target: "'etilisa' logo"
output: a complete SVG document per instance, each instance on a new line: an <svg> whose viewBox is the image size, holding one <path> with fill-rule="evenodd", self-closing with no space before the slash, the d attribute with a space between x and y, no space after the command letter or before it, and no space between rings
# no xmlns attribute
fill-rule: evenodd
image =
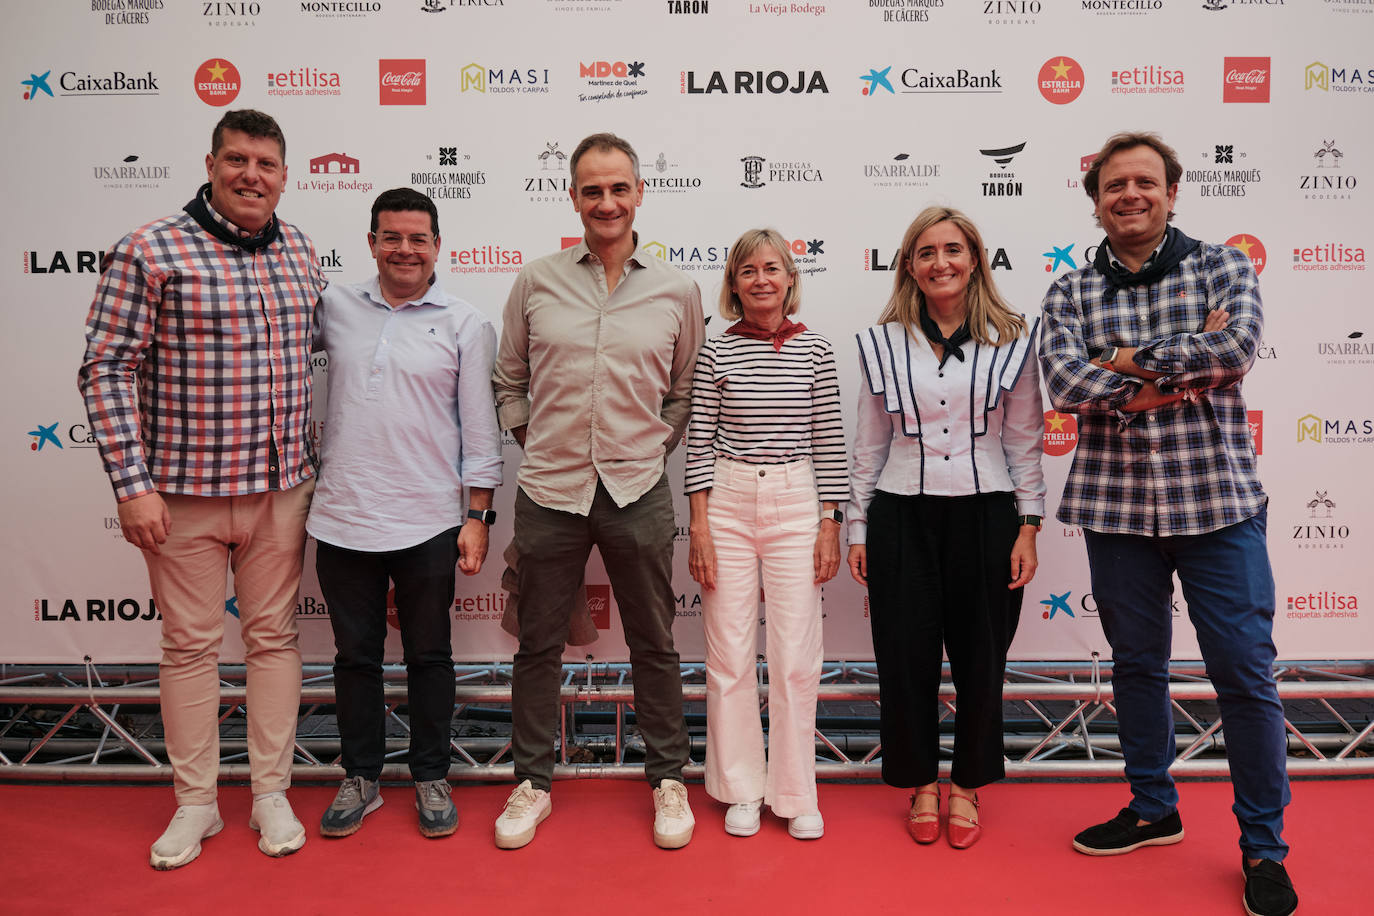
<svg viewBox="0 0 1374 916"><path fill-rule="evenodd" d="M1225 57L1223 69L1223 103L1268 103L1270 99L1271 58L1267 57Z"/></svg>
<svg viewBox="0 0 1374 916"><path fill-rule="evenodd" d="M508 249L498 245L480 244L464 248L450 250L450 272L456 274L484 273L518 273L524 263L522 250L516 249Z"/></svg>
<svg viewBox="0 0 1374 916"><path fill-rule="evenodd" d="M1055 104L1067 104L1076 100L1083 91L1085 79L1081 66L1072 58L1061 56L1046 61L1038 72L1038 86L1041 94L1048 101Z"/></svg>
<svg viewBox="0 0 1374 916"><path fill-rule="evenodd" d="M232 63L223 59L218 58L205 61L195 71L194 86L197 96L208 105L222 107L231 103L238 96L241 86L240 73Z"/></svg>
<svg viewBox="0 0 1374 916"><path fill-rule="evenodd" d="M42 94L46 94L50 98L54 97L54 93L49 85L48 80L51 73L50 69L41 74L30 74L29 79L21 81L21 85L25 87L22 96L24 100L31 100Z"/></svg>
<svg viewBox="0 0 1374 916"><path fill-rule="evenodd" d="M267 95L272 96L341 96L340 74L332 71L325 71L310 67L300 67L294 69L269 72L267 76Z"/></svg>
<svg viewBox="0 0 1374 916"><path fill-rule="evenodd" d="M1113 70L1111 74L1111 92L1115 94L1182 94L1184 90L1185 78L1182 70L1150 64L1127 69Z"/></svg>
<svg viewBox="0 0 1374 916"><path fill-rule="evenodd" d="M1044 412L1044 422L1043 444L1045 454L1052 456L1062 456L1074 451L1078 438L1078 429L1075 415L1061 413L1055 410Z"/></svg>
<svg viewBox="0 0 1374 916"><path fill-rule="evenodd" d="M426 105L426 59L379 59L379 105Z"/></svg>
<svg viewBox="0 0 1374 916"><path fill-rule="evenodd" d="M1304 247L1293 247L1293 270L1302 271L1364 271L1366 267L1366 254L1365 249L1338 242L1326 242Z"/></svg>
<svg viewBox="0 0 1374 916"><path fill-rule="evenodd" d="M1266 263L1266 252L1265 247L1261 241L1253 235L1245 234L1237 234L1228 239L1224 244L1241 250L1251 260L1257 275L1262 273Z"/></svg>

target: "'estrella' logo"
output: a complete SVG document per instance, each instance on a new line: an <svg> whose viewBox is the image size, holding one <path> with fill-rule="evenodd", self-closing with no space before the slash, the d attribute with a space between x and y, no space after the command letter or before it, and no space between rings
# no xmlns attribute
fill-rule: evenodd
<svg viewBox="0 0 1374 916"><path fill-rule="evenodd" d="M861 81L868 84L860 91L863 96L872 96L880 88L886 89L891 94L896 94L888 75L893 66L889 65L881 71L871 68L868 75L860 77Z"/></svg>
<svg viewBox="0 0 1374 916"><path fill-rule="evenodd" d="M1076 617L1067 603L1072 591L1067 591L1061 595L1051 594L1050 598L1039 601L1048 609L1042 615L1043 619L1052 620L1057 612L1062 612L1071 618Z"/></svg>
<svg viewBox="0 0 1374 916"><path fill-rule="evenodd" d="M1044 257L1052 259L1045 267L1046 272L1054 273L1062 264L1073 271L1078 268L1071 253L1074 243L1064 246L1051 246L1052 251L1041 253Z"/></svg>
<svg viewBox="0 0 1374 916"><path fill-rule="evenodd" d="M32 451L41 451L46 444L50 442L59 449L64 448L55 431L59 421L55 421L53 424L45 426L37 423L37 429L28 431L27 435L34 437L30 447Z"/></svg>
<svg viewBox="0 0 1374 916"><path fill-rule="evenodd" d="M48 70L43 75L30 74L29 79L21 81L21 85L28 87L23 94L23 100L33 100L40 92L45 93L50 97L55 97L47 81L52 70Z"/></svg>

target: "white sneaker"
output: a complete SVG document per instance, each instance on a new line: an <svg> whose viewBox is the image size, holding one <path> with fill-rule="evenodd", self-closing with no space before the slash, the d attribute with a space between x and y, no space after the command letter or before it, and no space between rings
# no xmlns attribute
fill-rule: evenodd
<svg viewBox="0 0 1374 916"><path fill-rule="evenodd" d="M288 855L303 847L306 838L304 826L296 817L283 792L276 792L254 798L249 824L250 828L260 832L259 849L268 856L278 857Z"/></svg>
<svg viewBox="0 0 1374 916"><path fill-rule="evenodd" d="M725 831L730 835L744 837L755 835L760 830L762 799L749 802L732 804L728 809L725 816Z"/></svg>
<svg viewBox="0 0 1374 916"><path fill-rule="evenodd" d="M679 781L665 778L653 792L655 811L653 830L655 844L661 848L668 849L681 848L690 842L694 826L694 819L689 805L686 787Z"/></svg>
<svg viewBox="0 0 1374 916"><path fill-rule="evenodd" d="M201 852L201 840L217 834L224 826L218 811L216 802L203 805L189 805L179 806L165 831L150 848L150 865L157 870L170 870L188 863L196 858Z"/></svg>
<svg viewBox="0 0 1374 916"><path fill-rule="evenodd" d="M805 840L822 838L824 831L824 822L819 812L797 816L789 820L788 832L792 837Z"/></svg>
<svg viewBox="0 0 1374 916"><path fill-rule="evenodd" d="M515 788L508 798L503 811L495 823L495 845L502 849L516 849L528 844L534 837L537 827L551 812L551 800L549 791L534 788L530 780L526 779Z"/></svg>

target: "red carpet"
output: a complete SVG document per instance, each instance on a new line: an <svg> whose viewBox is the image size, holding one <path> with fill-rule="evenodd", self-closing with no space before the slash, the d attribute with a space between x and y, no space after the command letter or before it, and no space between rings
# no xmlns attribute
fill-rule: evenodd
<svg viewBox="0 0 1374 916"><path fill-rule="evenodd" d="M1185 842L1105 860L1073 853L1068 842L1079 828L1112 815L1128 798L1121 784L1005 783L983 791L985 836L971 851L913 844L903 829L904 794L877 785L821 785L826 838L806 843L788 837L785 823L765 813L764 830L750 839L729 837L720 826L724 810L695 785L689 787L698 828L690 846L668 853L652 846L650 791L642 782L586 780L555 785L554 811L529 847L507 852L494 848L490 830L510 787L462 785L453 793L462 821L455 837L426 841L414 828L413 794L409 786L384 787L385 805L351 838L326 841L316 834L318 817L333 796L332 787L297 787L290 796L310 836L300 853L276 861L260 854L248 825L249 791L240 785L220 790L225 831L206 842L201 858L180 870L160 874L147 866L147 850L175 808L170 788L0 785L0 912L7 914L99 913L160 914L329 914L447 912L579 914L604 913L828 913L843 912L973 914L1242 914L1239 857L1228 783L1189 783L1182 785ZM1287 863L1301 897L1301 914L1374 913L1364 868L1374 851L1368 816L1374 809L1374 780L1294 783L1285 836L1294 849Z"/></svg>

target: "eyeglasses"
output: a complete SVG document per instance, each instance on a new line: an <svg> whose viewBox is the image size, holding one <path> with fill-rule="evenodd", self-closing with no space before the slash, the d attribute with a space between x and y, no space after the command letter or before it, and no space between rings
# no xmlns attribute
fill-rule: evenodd
<svg viewBox="0 0 1374 916"><path fill-rule="evenodd" d="M415 251L428 251L435 245L435 238L425 234L420 234L405 236L395 233L383 233L379 235L373 232L372 236L376 245L383 250L388 251L399 250L404 242L408 242L411 249Z"/></svg>

